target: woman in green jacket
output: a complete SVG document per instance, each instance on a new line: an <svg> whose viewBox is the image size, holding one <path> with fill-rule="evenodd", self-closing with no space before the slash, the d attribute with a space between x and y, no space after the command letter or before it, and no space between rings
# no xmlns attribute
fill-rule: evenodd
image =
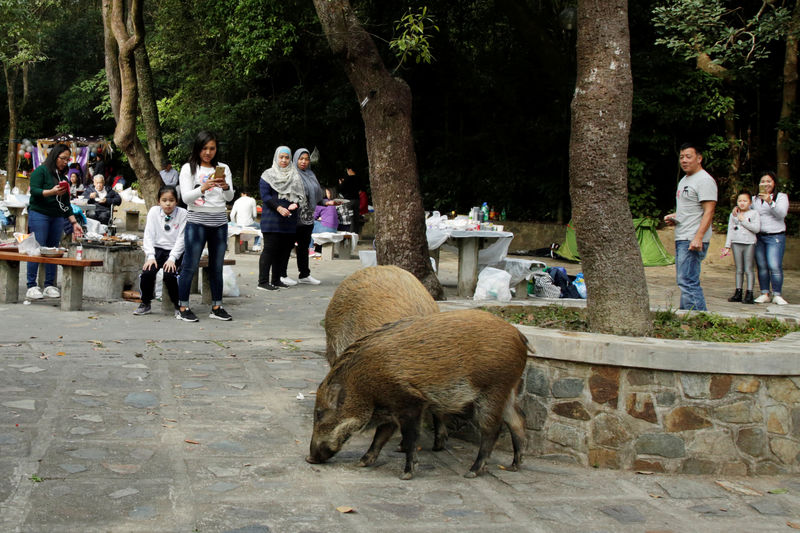
<svg viewBox="0 0 800 533"><path fill-rule="evenodd" d="M65 175L71 153L69 147L63 144L57 144L50 152L44 162L30 175L30 193L28 231L35 234L36 239L40 246L58 247L64 228L64 218L68 219L72 226L74 236L78 237L82 235L82 229L75 217L70 204L69 185ZM26 299L40 299L44 297L58 298L61 294L55 285L55 279L57 266L53 264L45 264L45 287L43 292L37 285L38 263L29 262L27 268L27 286Z"/></svg>

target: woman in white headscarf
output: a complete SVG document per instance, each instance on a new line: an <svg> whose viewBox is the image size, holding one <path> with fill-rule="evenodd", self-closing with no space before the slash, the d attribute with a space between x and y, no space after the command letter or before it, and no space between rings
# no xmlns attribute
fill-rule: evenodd
<svg viewBox="0 0 800 533"><path fill-rule="evenodd" d="M298 207L306 200L302 181L292 161L290 148L282 145L275 150L272 166L261 175L260 188L262 203L261 229L263 236L263 247L259 262L259 271L258 288L262 290L274 290L289 286L280 279L283 268L287 263L294 241L298 215Z"/></svg>

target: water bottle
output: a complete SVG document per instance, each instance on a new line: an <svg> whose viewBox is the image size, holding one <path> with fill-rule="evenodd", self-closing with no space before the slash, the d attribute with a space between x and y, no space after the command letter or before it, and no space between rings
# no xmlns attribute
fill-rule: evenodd
<svg viewBox="0 0 800 533"><path fill-rule="evenodd" d="M482 203L481 212L481 221L484 222L488 221L489 217L489 208L487 202Z"/></svg>
<svg viewBox="0 0 800 533"><path fill-rule="evenodd" d="M11 190L10 185L8 181L6 181L4 189L4 199L6 200L10 200L11 192Z"/></svg>
<svg viewBox="0 0 800 533"><path fill-rule="evenodd" d="M83 249L81 244L78 244L77 248L76 249L76 259L81 260L83 259Z"/></svg>

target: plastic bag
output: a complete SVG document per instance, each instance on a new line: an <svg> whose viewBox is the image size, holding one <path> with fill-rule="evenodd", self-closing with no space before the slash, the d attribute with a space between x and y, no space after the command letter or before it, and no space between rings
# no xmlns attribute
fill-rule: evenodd
<svg viewBox="0 0 800 533"><path fill-rule="evenodd" d="M236 297L240 296L240 290L236 279L236 275L231 266L225 265L223 268L223 296L230 297Z"/></svg>
<svg viewBox="0 0 800 533"><path fill-rule="evenodd" d="M585 299L587 296L585 281L582 273L578 273L574 281L572 282L581 297L581 298Z"/></svg>
<svg viewBox="0 0 800 533"><path fill-rule="evenodd" d="M41 255L40 246L35 237L35 233L25 234L15 232L14 236L18 244L18 249L19 253L33 256L37 256Z"/></svg>
<svg viewBox="0 0 800 533"><path fill-rule="evenodd" d="M481 300L496 299L502 302L507 302L511 300L511 294L509 286L511 275L505 271L490 267L486 267L480 272L473 300Z"/></svg>

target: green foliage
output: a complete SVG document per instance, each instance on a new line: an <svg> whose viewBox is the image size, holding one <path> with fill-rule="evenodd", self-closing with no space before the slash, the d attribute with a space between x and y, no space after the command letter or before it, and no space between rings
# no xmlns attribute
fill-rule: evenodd
<svg viewBox="0 0 800 533"><path fill-rule="evenodd" d="M105 120L113 120L113 113L111 108L110 97L106 75L104 69L93 76L85 79L78 79L58 97L61 117L61 122L58 127L58 131L67 132L80 132L87 116L96 115Z"/></svg>
<svg viewBox="0 0 800 533"><path fill-rule="evenodd" d="M757 2L747 6L731 6L732 2L724 0L668 0L653 9L653 24L662 31L662 36L656 40L656 44L664 45L685 60L694 60L701 54L706 54L718 65L726 69L746 70L752 68L756 62L769 56L769 43L784 36L790 15L789 9L773 2Z"/></svg>
<svg viewBox="0 0 800 533"><path fill-rule="evenodd" d="M633 218L641 218L645 217L658 218L658 214L656 204L655 187L648 181L644 171L647 164L635 157L628 157L628 200Z"/></svg>
<svg viewBox="0 0 800 533"><path fill-rule="evenodd" d="M398 69L404 63L407 57L413 57L417 63L431 63L433 59L429 37L426 33L426 26L438 32L439 28L435 23L433 17L428 14L428 7L426 6L417 11L410 7L405 15L396 23L395 30L401 32L400 36L392 40L389 45L399 59Z"/></svg>

